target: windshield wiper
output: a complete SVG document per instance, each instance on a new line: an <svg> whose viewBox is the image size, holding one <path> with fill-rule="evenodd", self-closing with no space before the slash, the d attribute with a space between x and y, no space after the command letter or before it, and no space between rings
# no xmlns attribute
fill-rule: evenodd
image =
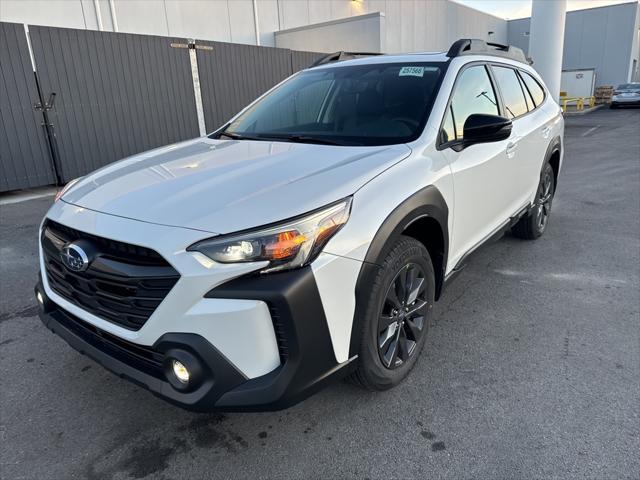
<svg viewBox="0 0 640 480"><path fill-rule="evenodd" d="M218 138L223 137L221 136L227 137L234 140L262 140L261 138L242 135L237 133L231 132L223 132L218 135Z"/></svg>
<svg viewBox="0 0 640 480"><path fill-rule="evenodd" d="M291 135L261 135L262 138L274 140L279 140L291 142L296 143L300 143L319 144L328 145L345 146L345 143L333 140L303 135L293 134Z"/></svg>

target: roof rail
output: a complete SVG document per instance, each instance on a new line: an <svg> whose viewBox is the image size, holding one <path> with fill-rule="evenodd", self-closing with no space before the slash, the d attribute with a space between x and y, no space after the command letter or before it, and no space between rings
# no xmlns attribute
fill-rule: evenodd
<svg viewBox="0 0 640 480"><path fill-rule="evenodd" d="M324 56L312 63L309 68L310 68L330 63L359 58L361 57L382 55L381 53L365 52L353 52L339 51L337 52L331 53Z"/></svg>
<svg viewBox="0 0 640 480"><path fill-rule="evenodd" d="M519 48L514 46L488 42L480 39L460 39L454 42L447 53L448 58L453 58L464 55L480 54L500 56L525 63L532 64L533 62L525 56L524 52Z"/></svg>

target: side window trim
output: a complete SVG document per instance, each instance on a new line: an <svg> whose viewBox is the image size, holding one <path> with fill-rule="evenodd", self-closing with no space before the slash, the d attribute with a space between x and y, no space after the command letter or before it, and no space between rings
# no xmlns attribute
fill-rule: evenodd
<svg viewBox="0 0 640 480"><path fill-rule="evenodd" d="M507 114L506 107L505 103L503 98L501 89L498 83L493 70L493 63L488 63L486 66L494 91L496 98L498 102L499 115L506 118L509 118Z"/></svg>
<svg viewBox="0 0 640 480"><path fill-rule="evenodd" d="M533 100L533 96L529 91L524 81L521 77L521 72L529 73L512 65L495 62L491 62L489 65L493 79L493 67L509 68L514 71L521 88L525 101L528 107L529 98L534 104L534 108L530 109L525 113L510 119L513 121L517 120L535 111L538 107ZM543 92L543 99L540 105L546 100L546 91L532 75L533 80L539 84ZM508 118L506 110L501 109L501 115ZM500 92L501 104L504 105L502 98L502 92ZM500 90L498 85L498 90Z"/></svg>
<svg viewBox="0 0 640 480"><path fill-rule="evenodd" d="M463 65L458 71L448 98L446 107L444 113L441 118L440 124L438 129L436 150L441 151L459 143L457 136L457 132L452 106L452 100L462 74L469 68L479 66L483 66L489 78L497 102L498 111L500 115L503 115L502 98L490 68L490 63L486 61L474 61ZM445 142L442 141L442 133L445 121L450 110L454 121L454 131L456 134L456 139Z"/></svg>
<svg viewBox="0 0 640 480"><path fill-rule="evenodd" d="M451 102L448 107L448 109L451 115L453 127L455 138L453 141L457 141L458 137L458 134L456 126L455 118L455 114L453 110L453 106ZM446 114L445 117L446 119Z"/></svg>
<svg viewBox="0 0 640 480"><path fill-rule="evenodd" d="M529 112L533 111L538 107L536 104L532 94L525 82L521 71L516 70L516 74L518 78L524 93L525 93L525 99L528 105L529 103L533 104L531 108L529 108Z"/></svg>
<svg viewBox="0 0 640 480"><path fill-rule="evenodd" d="M517 70L515 70L515 74L525 99L525 103L527 108L527 113L531 112L536 109L535 104L532 98L528 89L524 86L524 82Z"/></svg>
<svg viewBox="0 0 640 480"><path fill-rule="evenodd" d="M535 106L534 110L538 108L546 101L547 97L547 91L543 86L532 74L525 70L517 69L517 72L521 78L522 82L525 86L530 94L532 99L534 102ZM535 104L535 100L533 100L533 95L526 82L524 75L528 75L539 87L542 92L543 96L541 101L537 104Z"/></svg>

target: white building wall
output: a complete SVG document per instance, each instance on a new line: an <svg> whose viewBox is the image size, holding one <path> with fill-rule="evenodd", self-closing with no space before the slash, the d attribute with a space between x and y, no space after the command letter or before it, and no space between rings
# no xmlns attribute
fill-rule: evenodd
<svg viewBox="0 0 640 480"><path fill-rule="evenodd" d="M562 70L589 69L596 69L596 85L615 85L629 81L633 75L632 68L633 60L638 60L638 18L640 14L640 8L637 2L620 4L569 12L566 15L565 34ZM530 18L508 21L508 43L518 46L528 53L529 45Z"/></svg>
<svg viewBox="0 0 640 480"><path fill-rule="evenodd" d="M384 43L385 17L380 11L368 14L293 28L281 31L275 33L277 47L295 50L303 50L328 53L343 50L359 52L372 52L379 53L385 51Z"/></svg>
<svg viewBox="0 0 640 480"><path fill-rule="evenodd" d="M275 32L307 25L376 12L384 12L386 20L385 38L382 42L387 52L403 52L447 49L453 41L461 37L472 37L506 42L507 21L446 0L257 0L259 44L275 47ZM113 0L118 28L122 32L173 36L249 44L257 44L253 0ZM0 21L83 29L98 29L94 0L0 0ZM98 0L104 30L113 31L114 25L108 0ZM489 31L495 32L493 36L488 36Z"/></svg>

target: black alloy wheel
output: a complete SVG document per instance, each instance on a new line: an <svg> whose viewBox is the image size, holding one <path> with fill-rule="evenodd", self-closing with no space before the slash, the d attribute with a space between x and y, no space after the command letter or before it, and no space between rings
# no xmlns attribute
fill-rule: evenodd
<svg viewBox="0 0 640 480"><path fill-rule="evenodd" d="M398 271L388 288L378 321L378 353L384 366L389 369L395 369L407 362L416 351L416 346L424 332L426 313L429 304L426 299L427 285L423 268L418 263L408 263Z"/></svg>
<svg viewBox="0 0 640 480"><path fill-rule="evenodd" d="M536 224L539 232L543 232L546 228L551 211L551 206L553 198L553 189L554 185L553 171L550 169L546 169L539 185L535 208Z"/></svg>
<svg viewBox="0 0 640 480"><path fill-rule="evenodd" d="M423 243L414 238L402 235L392 243L369 271L372 276L362 278L361 289L367 295L358 298L362 309L356 320L359 327L354 334L358 336L358 348L356 369L350 377L353 382L370 390L381 391L391 388L404 380L415 365L426 343L428 330L436 288L435 276L430 254Z"/></svg>
<svg viewBox="0 0 640 480"><path fill-rule="evenodd" d="M547 229L550 217L552 204L555 192L555 173L552 167L548 162L543 167L535 197L529 210L511 229L514 236L522 239L533 240L539 238Z"/></svg>

